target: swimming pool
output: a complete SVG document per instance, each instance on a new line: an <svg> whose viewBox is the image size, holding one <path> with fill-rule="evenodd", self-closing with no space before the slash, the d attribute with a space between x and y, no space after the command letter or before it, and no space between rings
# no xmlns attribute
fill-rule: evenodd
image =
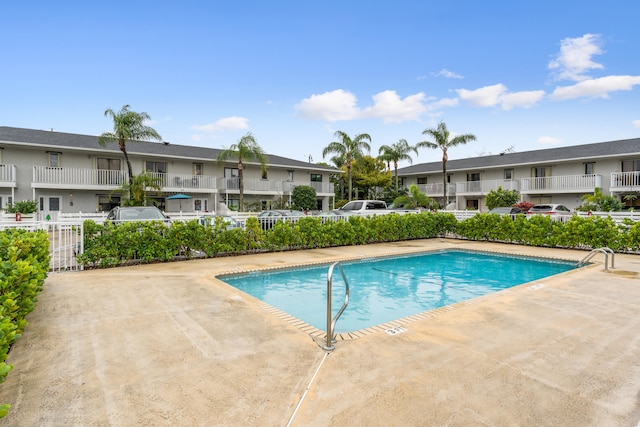
<svg viewBox="0 0 640 427"><path fill-rule="evenodd" d="M340 262L350 286L349 305L336 324L336 333L351 332L466 300L567 271L576 268L576 262L516 256L461 250L442 250L433 252ZM312 266L219 276L220 280L277 308L321 330L326 330L327 271L330 263ZM334 302L334 314L338 310L344 299L344 286L340 274L334 274L332 298Z"/></svg>

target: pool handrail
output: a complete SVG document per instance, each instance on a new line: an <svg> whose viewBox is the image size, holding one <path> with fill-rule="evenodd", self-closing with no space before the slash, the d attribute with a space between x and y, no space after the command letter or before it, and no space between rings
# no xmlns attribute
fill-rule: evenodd
<svg viewBox="0 0 640 427"><path fill-rule="evenodd" d="M327 328L326 343L323 347L324 350L331 351L335 349L334 343L336 342L335 337L335 326L337 321L348 305L349 299L349 284L345 274L338 261L329 266L327 277ZM345 299L343 305L333 318L331 317L332 305L332 291L333 271L337 267L345 284Z"/></svg>
<svg viewBox="0 0 640 427"><path fill-rule="evenodd" d="M613 250L607 247L602 247L600 248L596 248L592 250L578 263L578 267L585 265L594 256L599 253L603 253L605 257L604 270L608 272L608 254L611 254L611 269L614 269L614 258L615 254Z"/></svg>

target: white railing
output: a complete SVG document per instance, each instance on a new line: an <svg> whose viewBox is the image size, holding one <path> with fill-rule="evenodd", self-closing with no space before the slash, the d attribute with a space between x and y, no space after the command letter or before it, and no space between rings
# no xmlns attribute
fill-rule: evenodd
<svg viewBox="0 0 640 427"><path fill-rule="evenodd" d="M322 193L328 193L332 194L334 193L334 189L333 184L325 182L308 182L310 183L298 184L301 185L306 185L314 188L315 189L317 194Z"/></svg>
<svg viewBox="0 0 640 427"><path fill-rule="evenodd" d="M426 195L430 197L435 197L443 195L443 188L444 188L442 183L432 183L430 184L419 184L417 185L420 191ZM451 196L456 194L456 188L455 184L447 184L447 195Z"/></svg>
<svg viewBox="0 0 640 427"><path fill-rule="evenodd" d="M12 164L0 164L0 183L16 183L16 166Z"/></svg>
<svg viewBox="0 0 640 427"><path fill-rule="evenodd" d="M180 191L192 189L195 190L211 190L216 189L216 177L201 175L180 174L168 173L163 173L149 172L152 176L158 180L163 189L171 191Z"/></svg>
<svg viewBox="0 0 640 427"><path fill-rule="evenodd" d="M282 192L282 181L278 181L257 179L248 179L244 178L243 180L244 192ZM235 177L231 178L217 178L217 188L222 191L239 191L239 178Z"/></svg>
<svg viewBox="0 0 640 427"><path fill-rule="evenodd" d="M501 179L497 180L491 180L469 181L458 183L456 183L456 195L471 194L486 194L492 191L496 190L500 187L504 190L519 190L518 181L514 180L508 180Z"/></svg>
<svg viewBox="0 0 640 427"><path fill-rule="evenodd" d="M306 186L313 187L316 191L316 193L329 193L333 194L333 185L329 183L315 182L286 181L282 181L282 189L285 194L291 194L296 186Z"/></svg>
<svg viewBox="0 0 640 427"><path fill-rule="evenodd" d="M559 193L574 192L578 193L583 192L593 192L596 187L601 187L602 183L601 175L578 175L558 176L546 177L524 178L520 179L520 193Z"/></svg>
<svg viewBox="0 0 640 427"><path fill-rule="evenodd" d="M602 217L610 217L617 224L621 224L625 219L629 219L635 222L640 221L640 210L638 211L631 211L609 212L576 212L576 215L583 217L595 216Z"/></svg>
<svg viewBox="0 0 640 427"><path fill-rule="evenodd" d="M317 193L329 193L333 194L333 185L329 183L315 182L283 181L277 180L251 179L244 178L243 183L245 192L250 192L279 193L290 194L296 186L309 186L315 188ZM239 191L239 178L234 177L232 178L219 178L217 181L217 188L224 191Z"/></svg>
<svg viewBox="0 0 640 427"><path fill-rule="evenodd" d="M53 185L78 186L97 186L116 187L120 186L125 178L124 172L117 170L84 169L76 168L55 168L40 166L33 166L33 183Z"/></svg>
<svg viewBox="0 0 640 427"><path fill-rule="evenodd" d="M51 187L60 186L79 188L117 188L121 186L127 178L126 173L121 170L112 170L77 168L55 168L40 166L33 166L33 183ZM151 176L157 178L163 189L172 190L193 189L210 190L215 189L215 177L208 176L150 172Z"/></svg>
<svg viewBox="0 0 640 427"><path fill-rule="evenodd" d="M613 191L640 191L640 171L636 171L632 172L615 172L611 173L611 180L610 189Z"/></svg>

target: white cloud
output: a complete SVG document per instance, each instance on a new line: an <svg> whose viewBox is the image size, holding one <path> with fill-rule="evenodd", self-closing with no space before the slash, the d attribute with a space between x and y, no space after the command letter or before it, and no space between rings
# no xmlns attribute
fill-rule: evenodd
<svg viewBox="0 0 640 427"><path fill-rule="evenodd" d="M423 92L401 99L395 91L388 90L380 93L373 96L374 105L363 110L363 117L375 117L382 118L384 123L398 123L413 120L418 120L422 114L427 110L422 101L426 98Z"/></svg>
<svg viewBox="0 0 640 427"><path fill-rule="evenodd" d="M326 92L322 94L315 94L308 98L304 99L297 104L295 108L301 116L310 119L317 119L330 121L349 120L359 117L360 112L357 106L357 99L353 93L340 89L330 92Z"/></svg>
<svg viewBox="0 0 640 427"><path fill-rule="evenodd" d="M502 84L495 84L497 85L488 86L474 90L458 89L456 91L461 99L475 106L482 107L489 107L499 105L500 99L507 90L506 86Z"/></svg>
<svg viewBox="0 0 640 427"><path fill-rule="evenodd" d="M631 122L634 127L640 128L640 120L635 120Z"/></svg>
<svg viewBox="0 0 640 427"><path fill-rule="evenodd" d="M559 138L547 136L542 136L544 137L540 137L537 141L538 144L549 145L555 145L562 144L563 140Z"/></svg>
<svg viewBox="0 0 640 427"><path fill-rule="evenodd" d="M463 79L464 77L454 72L450 71L446 69L443 69L435 73L432 74L436 77L441 77L457 79Z"/></svg>
<svg viewBox="0 0 640 427"><path fill-rule="evenodd" d="M545 92L542 90L537 90L535 91L524 91L505 94L505 95L501 97L501 102L503 110L510 110L517 107L524 108L529 108L534 105L545 96Z"/></svg>
<svg viewBox="0 0 640 427"><path fill-rule="evenodd" d="M506 111L517 107L524 108L529 108L545 96L545 92L541 90L531 91L509 92L506 86L502 84L495 84L497 85L488 86L474 90L462 89L455 90L462 100L474 106L481 107L490 107L499 106Z"/></svg>
<svg viewBox="0 0 640 427"><path fill-rule="evenodd" d="M426 110L424 103L425 97L424 93L418 93L402 99L395 91L389 90L381 92L372 96L373 105L362 109L358 107L356 96L350 92L340 89L332 91L314 95L299 102L295 107L299 115L308 119L325 120L330 122L350 120L365 118L380 118L386 123L394 123L412 120L418 120Z"/></svg>
<svg viewBox="0 0 640 427"><path fill-rule="evenodd" d="M233 116L232 117L222 118L218 120L213 123L204 125L195 125L191 128L200 131L208 132L229 131L233 131L248 128L248 119L243 117Z"/></svg>
<svg viewBox="0 0 640 427"><path fill-rule="evenodd" d="M578 83L572 86L558 87L553 91L552 98L561 100L572 99L581 97L608 98L610 92L625 90L626 91L632 90L635 85L640 85L640 76L609 76L600 78L587 80Z"/></svg>
<svg viewBox="0 0 640 427"><path fill-rule="evenodd" d="M592 60L592 56L603 53L601 46L601 36L596 34L585 34L584 36L576 38L566 38L561 41L561 48L555 59L549 62L548 67L553 73L556 80L565 80L582 81L589 78L585 73L590 70L604 68L602 64L597 63Z"/></svg>

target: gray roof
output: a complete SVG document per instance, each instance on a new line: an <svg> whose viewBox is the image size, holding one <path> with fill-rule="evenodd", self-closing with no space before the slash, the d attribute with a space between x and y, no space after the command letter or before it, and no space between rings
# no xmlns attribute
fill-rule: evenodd
<svg viewBox="0 0 640 427"><path fill-rule="evenodd" d="M0 143L13 143L33 145L49 148L62 148L76 150L116 152L121 152L116 144L108 144L105 148L98 143L98 136L94 136L59 132L0 126ZM151 155L166 157L206 160L215 161L221 149L190 146L161 142L136 141L127 145L128 154ZM306 169L337 172L336 168L296 160L267 153L267 166L293 167Z"/></svg>
<svg viewBox="0 0 640 427"><path fill-rule="evenodd" d="M640 138L620 140L605 142L529 151L460 159L455 159L447 161L447 171L470 170L485 168L496 168L527 165L532 164L559 163L580 160L595 160L599 158L610 158L635 156L640 158ZM422 163L398 169L398 174L403 176L420 175L442 172L442 162Z"/></svg>

